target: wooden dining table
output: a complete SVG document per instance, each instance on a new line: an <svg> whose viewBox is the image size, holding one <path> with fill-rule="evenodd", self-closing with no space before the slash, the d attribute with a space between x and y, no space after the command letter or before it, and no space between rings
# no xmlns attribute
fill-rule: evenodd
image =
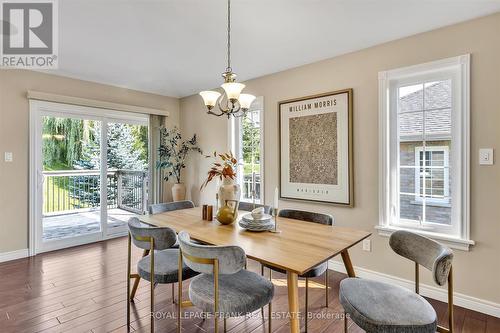
<svg viewBox="0 0 500 333"><path fill-rule="evenodd" d="M299 331L298 277L318 265L340 254L343 260L348 276L354 277L355 273L347 250L371 235L370 232L347 227L331 226L306 222L289 218L277 217L277 224L280 233L247 231L239 226L237 221L230 225L223 225L215 221L206 221L202 219L202 211L200 207L185 209L150 215L139 216L140 221L157 227L168 226L177 232L184 231L189 233L192 239L211 245L236 245L242 247L248 258L270 266L286 270L287 274L288 301L291 332L295 333ZM239 211L239 218L248 212Z"/></svg>

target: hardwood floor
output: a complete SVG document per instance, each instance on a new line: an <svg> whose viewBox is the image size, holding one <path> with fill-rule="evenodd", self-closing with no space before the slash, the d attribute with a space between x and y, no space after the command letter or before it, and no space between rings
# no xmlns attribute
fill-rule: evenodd
<svg viewBox="0 0 500 333"><path fill-rule="evenodd" d="M122 238L39 255L33 258L18 260L0 264L0 332L28 333L33 332L126 332L126 239ZM310 310L315 318L309 319L309 332L343 332L343 321L337 317L344 312L338 301L338 288L340 280L346 276L332 271L330 275L330 308L324 308L324 291L322 278L311 280L309 288ZM500 332L500 319L458 307L455 307L456 332ZM156 321L156 332L176 332L175 310L171 297L171 287L167 285L158 285L156 289L156 307L157 315L162 318ZM288 320L282 317L287 311L286 276L274 273L273 280L276 287L276 293L273 303L274 317L272 323L274 332L289 332ZM136 300L132 307L132 331L149 332L149 283L141 281L137 293ZM258 311L251 316L244 318L232 318L227 321L228 332L267 332L267 318L264 323ZM195 308L186 308L183 323L183 332L204 332L213 331L213 321L200 319L201 315ZM430 300L438 314L440 323L445 324L447 307L444 303ZM260 272L259 264L249 261L249 269ZM300 284L300 300L302 309L304 300L304 285ZM364 332L350 321L351 325L349 332ZM136 259L141 256L141 250L135 249L133 254ZM185 291L184 300L188 296Z"/></svg>

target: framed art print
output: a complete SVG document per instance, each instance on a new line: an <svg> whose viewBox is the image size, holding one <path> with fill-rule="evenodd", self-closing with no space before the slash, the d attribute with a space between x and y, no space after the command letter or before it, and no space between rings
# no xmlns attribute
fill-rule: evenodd
<svg viewBox="0 0 500 333"><path fill-rule="evenodd" d="M353 191L352 122L352 89L344 90L279 102L280 144L280 196L284 199L293 199L314 201L353 206Z"/></svg>

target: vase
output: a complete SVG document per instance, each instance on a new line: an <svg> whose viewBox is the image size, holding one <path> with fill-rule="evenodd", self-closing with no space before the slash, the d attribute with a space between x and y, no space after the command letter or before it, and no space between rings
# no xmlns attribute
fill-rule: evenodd
<svg viewBox="0 0 500 333"><path fill-rule="evenodd" d="M172 189L172 193L173 201L181 201L185 200L186 192L186 188L185 184L181 183L177 183L173 185Z"/></svg>
<svg viewBox="0 0 500 333"><path fill-rule="evenodd" d="M220 185L218 190L219 202L219 207L224 207L226 204L226 200L230 200L238 202L240 201L241 191L240 185L236 183L233 179L229 178L224 178L221 185Z"/></svg>

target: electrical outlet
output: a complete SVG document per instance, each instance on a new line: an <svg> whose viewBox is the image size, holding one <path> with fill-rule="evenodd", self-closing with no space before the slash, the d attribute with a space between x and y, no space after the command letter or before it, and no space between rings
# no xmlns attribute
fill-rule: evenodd
<svg viewBox="0 0 500 333"><path fill-rule="evenodd" d="M370 239L367 239L363 240L362 246L364 251L372 252L371 251L371 241Z"/></svg>
<svg viewBox="0 0 500 333"><path fill-rule="evenodd" d="M494 153L492 148L483 148L479 150L479 164L482 165L493 165L494 163Z"/></svg>
<svg viewBox="0 0 500 333"><path fill-rule="evenodd" d="M13 160L13 156L12 152L5 152L4 157L5 162L12 162Z"/></svg>

